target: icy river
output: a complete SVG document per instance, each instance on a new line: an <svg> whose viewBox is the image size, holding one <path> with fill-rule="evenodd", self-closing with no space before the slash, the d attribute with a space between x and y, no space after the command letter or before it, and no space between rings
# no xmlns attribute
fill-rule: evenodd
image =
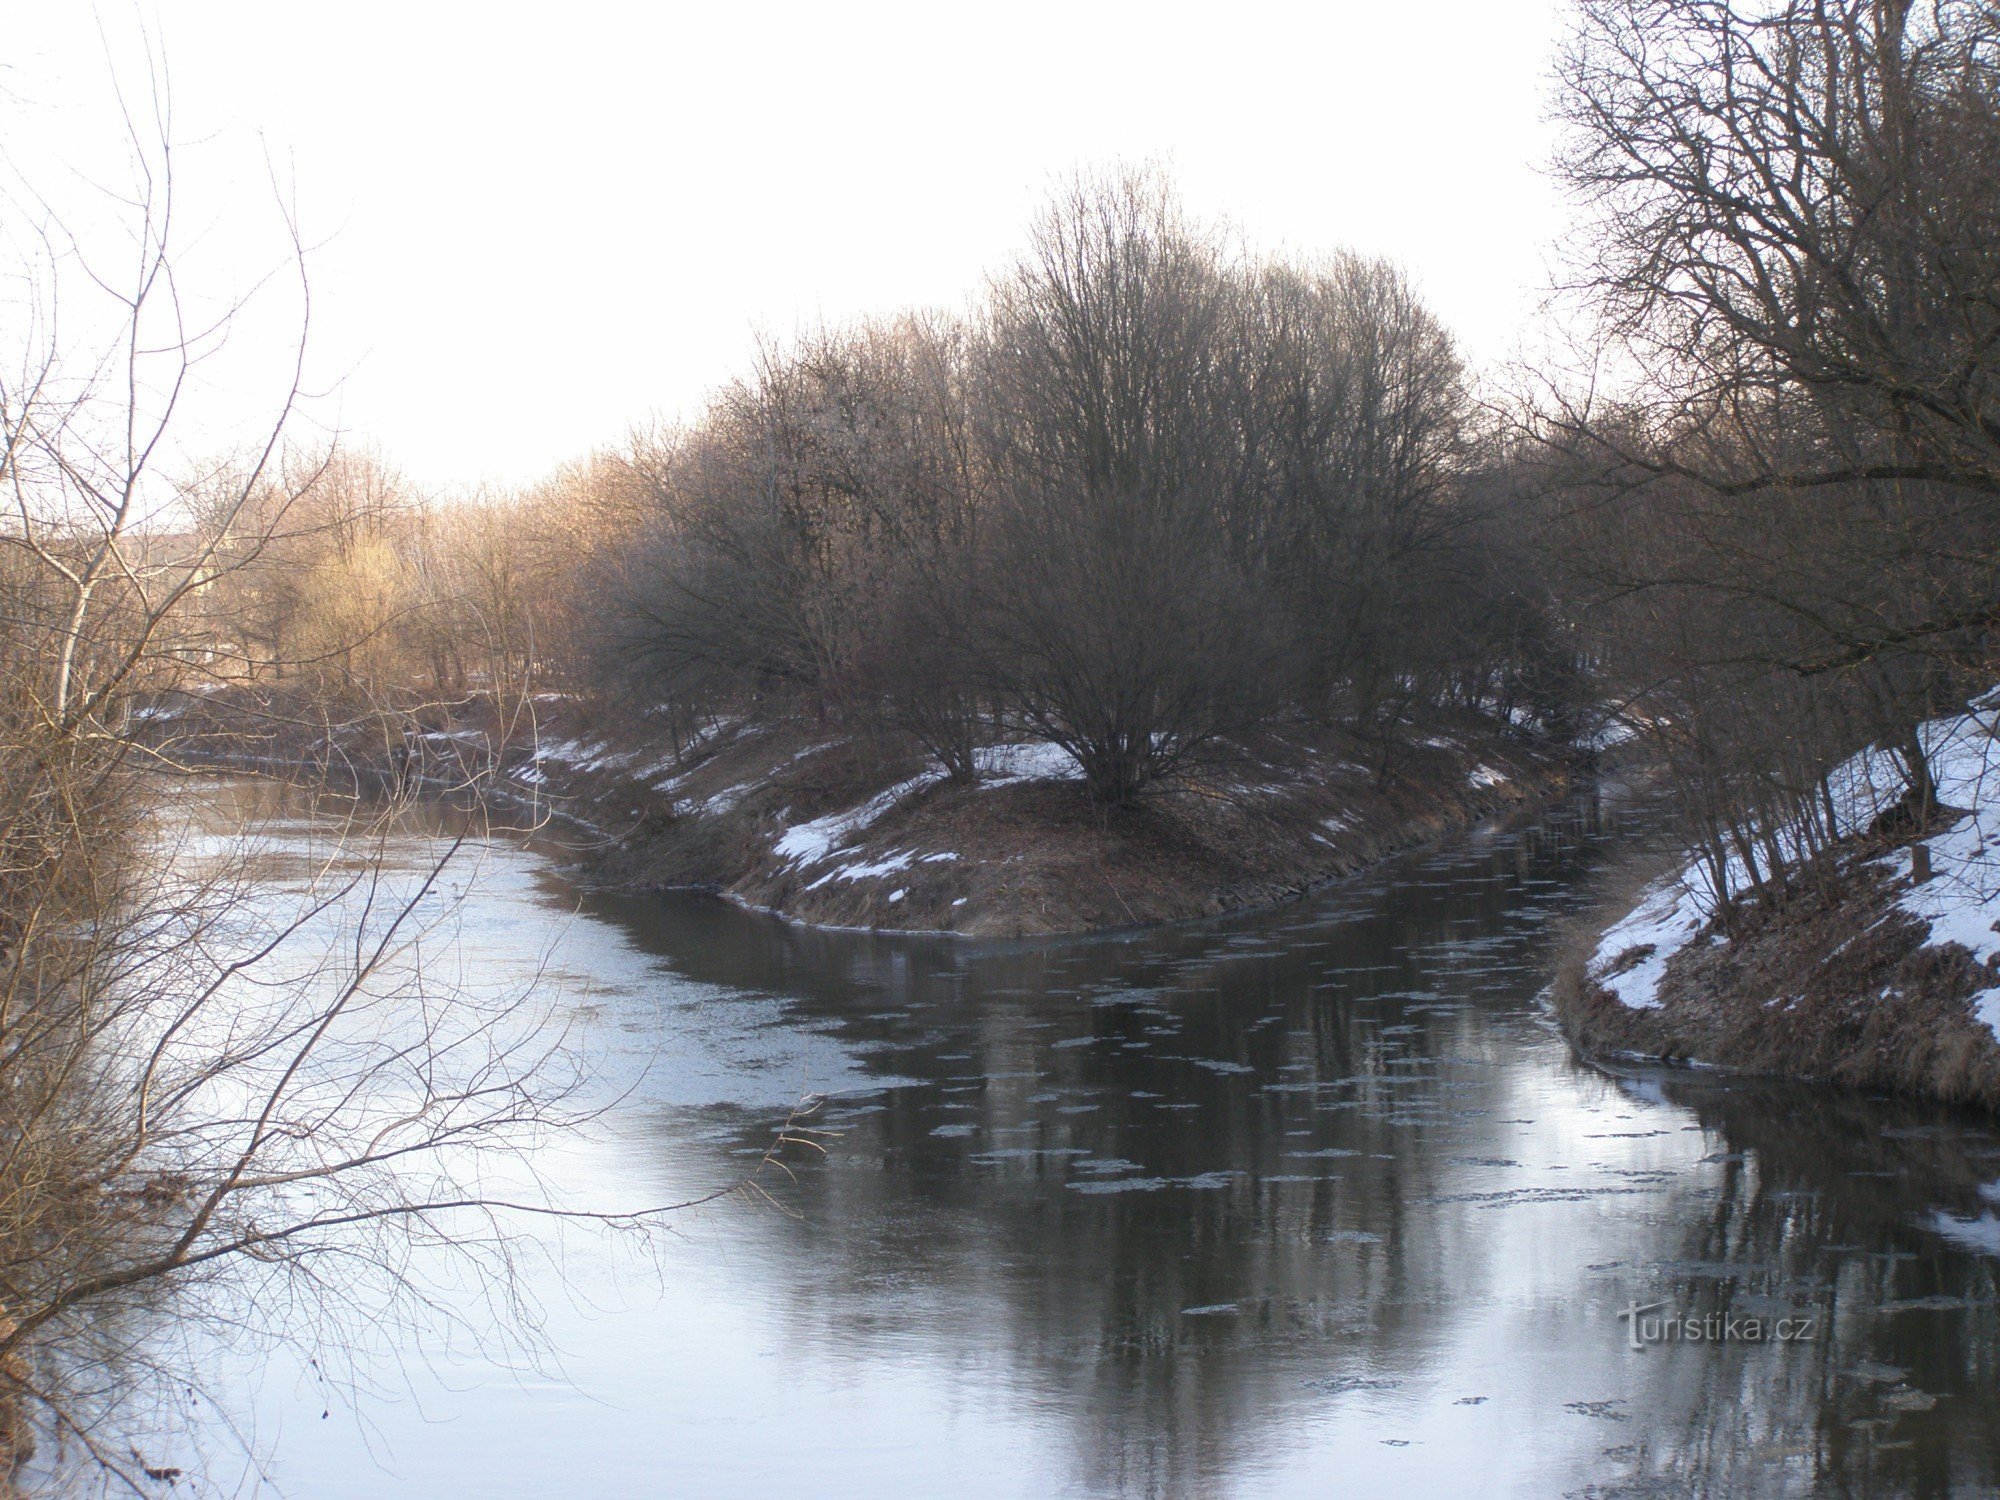
<svg viewBox="0 0 2000 1500"><path fill-rule="evenodd" d="M1644 833L1633 805L1592 793L1521 823L1485 826L1278 910L1176 928L1013 945L808 930L693 895L611 896L577 886L557 849L493 837L453 864L457 983L532 984L564 1016L610 1107L596 1126L548 1147L543 1174L580 1203L654 1204L728 1185L753 1167L801 1094L818 1094L824 1155L794 1148L761 1187L684 1214L652 1255L580 1232L519 1261L548 1353L537 1366L415 1322L383 1328L341 1377L303 1356L210 1352L216 1407L168 1455L204 1467L201 1492L333 1497L947 1496L1984 1494L2000 1483L2000 1125L1911 1103L1674 1070L1600 1070L1575 1061L1540 1001L1567 923L1599 901L1613 855ZM438 830L411 826L388 849L413 867L431 856ZM447 1287L469 1329L489 1317L478 1286Z"/></svg>

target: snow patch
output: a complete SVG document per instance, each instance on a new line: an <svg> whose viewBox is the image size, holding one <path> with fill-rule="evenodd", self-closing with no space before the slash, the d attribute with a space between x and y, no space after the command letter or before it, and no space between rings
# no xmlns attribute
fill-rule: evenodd
<svg viewBox="0 0 2000 1500"><path fill-rule="evenodd" d="M534 752L536 761L552 761L575 766L581 769L588 769L596 763L604 747L598 742L586 742L564 737L547 737L537 741Z"/></svg>
<svg viewBox="0 0 2000 1500"><path fill-rule="evenodd" d="M1632 724L1621 719L1613 718L1608 720L1599 727L1580 737L1577 743L1583 748L1591 751L1602 752L1630 741L1637 736L1638 731Z"/></svg>
<svg viewBox="0 0 2000 1500"><path fill-rule="evenodd" d="M758 782L749 782L726 788L699 804L699 813L704 816L718 816L733 809L758 786Z"/></svg>
<svg viewBox="0 0 2000 1500"><path fill-rule="evenodd" d="M1071 753L1049 740L983 747L974 752L974 765L981 779L992 786L1032 780L1082 780L1082 772Z"/></svg>
<svg viewBox="0 0 2000 1500"><path fill-rule="evenodd" d="M846 882L875 878L901 872L909 867L913 856L906 852L892 854L876 861L857 861L836 866L805 887L808 891L820 889L836 879Z"/></svg>
<svg viewBox="0 0 2000 1500"><path fill-rule="evenodd" d="M1629 1009L1645 1009L1659 1006L1658 987L1670 958L1690 943L1707 923L1711 914L1690 870L1650 885L1633 911L1604 933L1588 965L1588 976Z"/></svg>
<svg viewBox="0 0 2000 1500"><path fill-rule="evenodd" d="M774 844L774 851L783 858L803 864L817 863L853 839L911 793L939 779L942 773L933 771L892 786L858 807L826 815L788 829Z"/></svg>
<svg viewBox="0 0 2000 1500"><path fill-rule="evenodd" d="M1927 723L1920 729L1942 806L1966 812L1954 825L1921 841L1930 854L1931 878L1921 884L1909 884L1898 897L1898 908L1929 925L1929 946L1953 944L1963 947L1982 965L2000 956L2000 782L2000 744L1995 738L1997 714L1987 711ZM1978 993L1972 1002L1979 1019L2000 1039L2000 983ZM1903 847L1881 862L1906 881L1912 876L1912 849Z"/></svg>

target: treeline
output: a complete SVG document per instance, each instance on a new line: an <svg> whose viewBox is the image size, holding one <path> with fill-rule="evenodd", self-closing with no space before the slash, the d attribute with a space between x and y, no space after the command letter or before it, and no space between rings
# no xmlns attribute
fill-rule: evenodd
<svg viewBox="0 0 2000 1500"><path fill-rule="evenodd" d="M1783 895L1802 866L1853 826L1827 773L1871 742L1899 759L1905 797L1881 831L1922 832L1943 817L1919 721L1958 710L2000 672L2000 13L1970 0L1792 0L1755 6L1714 0L1586 0L1562 70L1569 134L1564 176L1591 213L1575 278L1607 333L1590 353L1600 369L1623 367L1615 398L1544 397L1525 417L1542 492L1557 498L1565 593L1607 681L1656 732L1718 895Z"/></svg>
<svg viewBox="0 0 2000 1500"><path fill-rule="evenodd" d="M1720 890L1782 891L1798 864L1845 832L1827 772L1870 742L1902 757L1909 828L1940 815L1918 724L1992 681L2000 563L2000 18L1976 0L1582 0L1561 66L1565 180L1583 211L1568 278L1580 348L1477 400L1452 338L1394 266L1350 255L1311 261L1257 255L1181 210L1169 185L1144 173L1082 180L1047 205L1019 258L962 315L912 313L773 343L691 423L644 432L528 494L469 504L379 504L352 460L285 502L302 539L273 548L225 653L371 693L525 692L532 682L652 710L677 738L720 716L799 717L921 748L958 779L975 776L980 745L1030 735L1066 748L1101 806L1126 804L1184 767L1286 724L1337 727L1390 770L1427 714L1469 705L1569 738L1613 710L1660 745Z"/></svg>
<svg viewBox="0 0 2000 1500"><path fill-rule="evenodd" d="M837 715L909 736L957 777L971 777L977 745L1018 729L1069 750L1101 805L1124 804L1186 762L1284 717L1341 725L1389 753L1411 718L1444 702L1518 701L1544 692L1559 663L1517 534L1480 471L1494 458L1451 337L1393 266L1348 255L1311 263L1252 257L1187 217L1158 179L1129 175L1075 185L1034 224L1029 250L964 318L910 315L773 348L692 427L641 439L629 459L644 481L636 532L604 569L610 628L601 640L603 670L661 701L706 710L749 702Z"/></svg>
<svg viewBox="0 0 2000 1500"><path fill-rule="evenodd" d="M185 556L198 571L193 599L176 621L179 650L167 680L184 687L243 682L294 686L333 705L396 711L473 692L517 698L538 682L577 682L583 675L575 644L585 636L578 571L615 532L620 469L583 464L523 493L440 497L418 489L373 451L333 449L295 455L246 487L241 472L225 466L186 498L191 527L150 536L145 544L164 567Z"/></svg>
<svg viewBox="0 0 2000 1500"><path fill-rule="evenodd" d="M262 558L219 589L211 615L245 671L384 696L553 687L646 705L684 731L720 715L811 718L923 749L955 778L974 778L979 746L1020 735L1050 740L1072 754L1100 806L1125 805L1177 770L1283 721L1340 727L1391 766L1411 724L1454 703L1564 717L1577 661L1554 620L1517 495L1502 476L1494 424L1481 418L1452 338L1394 266L1350 255L1311 262L1254 257L1188 217L1160 178L1130 173L1076 183L1034 225L1028 250L965 316L908 314L764 347L751 376L724 388L696 423L650 431L525 496L425 505L371 461L331 461L307 483L271 484L284 524L261 524Z"/></svg>

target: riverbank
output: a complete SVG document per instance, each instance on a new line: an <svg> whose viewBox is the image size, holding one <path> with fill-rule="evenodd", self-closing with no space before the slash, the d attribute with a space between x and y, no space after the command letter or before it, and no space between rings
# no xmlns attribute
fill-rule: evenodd
<svg viewBox="0 0 2000 1500"><path fill-rule="evenodd" d="M1134 807L1106 814L1092 806L1071 758L1047 742L998 742L979 751L977 779L956 783L918 755L802 722L714 724L663 754L658 727L549 696L503 720L478 702L432 707L390 733L375 719L338 727L266 694L239 693L159 710L181 754L242 764L310 764L329 774L465 786L578 828L577 856L594 882L627 890L704 887L740 904L823 926L1022 937L1175 921L1277 902L1491 815L1559 792L1578 763L1574 752L1484 713L1439 715L1383 766L1381 748L1306 726L1233 747L1160 786Z"/></svg>
<svg viewBox="0 0 2000 1500"><path fill-rule="evenodd" d="M1939 815L1919 838L1887 817L1900 790L1882 752L1862 752L1832 777L1845 835L1800 870L1780 894L1739 898L1719 914L1692 862L1647 885L1628 911L1562 966L1551 993L1557 1015L1579 1050L1699 1062L1762 1074L1833 1081L2000 1109L2000 775L1999 714L1989 708L1926 723L1921 731L1937 782Z"/></svg>

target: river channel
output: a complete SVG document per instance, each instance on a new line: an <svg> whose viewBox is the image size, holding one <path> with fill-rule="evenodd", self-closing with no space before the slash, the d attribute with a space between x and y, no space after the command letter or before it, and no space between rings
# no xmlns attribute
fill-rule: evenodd
<svg viewBox="0 0 2000 1500"><path fill-rule="evenodd" d="M581 1233L520 1262L546 1354L530 1364L412 1326L386 1328L338 1382L304 1356L213 1352L215 1420L189 1440L214 1491L320 1497L954 1496L1985 1494L2000 1481L2000 1128L1988 1120L1904 1101L1679 1070L1586 1066L1553 1030L1542 997L1567 925L1601 901L1617 855L1648 832L1642 802L1592 791L1531 819L1483 826L1276 910L1178 927L1017 944L815 931L694 894L610 895L578 884L558 847L492 836L453 863L457 984L532 984L563 1019L607 1106L594 1126L550 1147L543 1171L577 1202L637 1205L696 1196L751 1172L801 1096L816 1096L819 1150L792 1147L745 1193L685 1213L651 1252ZM441 828L412 823L387 848L415 869L435 851ZM225 782L189 791L252 818L257 795ZM265 816L258 835L280 854L311 820ZM488 1316L468 1286L462 1317Z"/></svg>

